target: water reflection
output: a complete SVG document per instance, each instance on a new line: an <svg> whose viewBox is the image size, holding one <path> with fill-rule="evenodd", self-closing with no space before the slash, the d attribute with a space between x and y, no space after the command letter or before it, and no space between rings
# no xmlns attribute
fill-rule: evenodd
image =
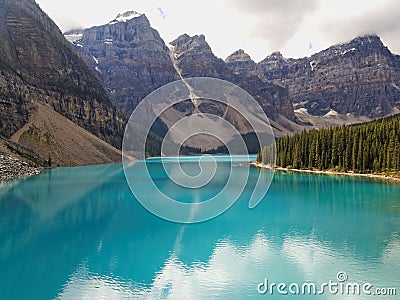
<svg viewBox="0 0 400 300"><path fill-rule="evenodd" d="M266 297L257 294L257 284L266 277L276 282L296 282L313 281L317 283L334 279L338 271L346 271L353 281L370 282L377 286L396 287L400 290L400 239L399 186L365 179L278 173L265 200L254 210L248 210L248 198L251 193L251 182L238 202L222 216L209 222L192 225L182 225L166 222L150 214L132 197L119 165L86 168L58 169L2 188L0 199L0 293L3 299L102 299L249 299ZM252 169L253 178L262 170ZM329 294L317 299L332 299Z"/></svg>
<svg viewBox="0 0 400 300"><path fill-rule="evenodd" d="M378 286L398 286L398 270L394 267L388 269L382 264L384 270L365 268L365 262L360 262L350 256L336 255L335 251L325 246L306 239L285 239L282 249L271 245L264 233L257 233L249 245L243 246L236 245L228 239L217 242L212 255L205 262L199 261L186 264L173 254L166 260L162 268L158 271L150 284L142 284L124 279L95 274L90 275L86 269L80 269L71 277L62 293L59 295L59 299L73 299L80 298L86 295L116 299L240 299L262 297L257 295L256 290L257 283L267 278L275 282L314 282L319 285L329 280L336 280L336 275L341 266L345 267L353 282L370 282ZM332 295L319 295L317 299L331 299ZM273 297L269 295L268 298L287 298L287 296L277 296ZM354 297L350 299L364 299L365 296ZM388 248L388 252L400 249ZM339 295L340 299L346 298Z"/></svg>

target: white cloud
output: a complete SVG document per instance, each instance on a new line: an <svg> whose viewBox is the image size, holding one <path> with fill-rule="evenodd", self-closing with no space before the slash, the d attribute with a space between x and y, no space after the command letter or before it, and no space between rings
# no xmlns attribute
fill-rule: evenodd
<svg viewBox="0 0 400 300"><path fill-rule="evenodd" d="M293 37L298 29L301 25L306 17L311 14L317 8L318 0L304 0L302 1L294 0L233 0L231 5L243 13L251 14L252 18L254 19L251 34L253 35L267 40L270 47L280 49L285 46L289 39Z"/></svg>
<svg viewBox="0 0 400 300"><path fill-rule="evenodd" d="M320 27L323 34L330 37L334 40L348 40L357 35L370 34L378 34L382 39L388 43L392 51L400 54L400 40L398 39L400 32L400 11L398 8L398 0L386 0L384 1L374 2L360 10L354 9L353 13L337 18L331 16L327 18L322 22Z"/></svg>

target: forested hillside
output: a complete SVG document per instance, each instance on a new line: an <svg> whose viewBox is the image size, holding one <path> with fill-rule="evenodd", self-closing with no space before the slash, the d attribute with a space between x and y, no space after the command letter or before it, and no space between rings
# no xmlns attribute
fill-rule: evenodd
<svg viewBox="0 0 400 300"><path fill-rule="evenodd" d="M394 116L363 124L330 128L312 130L308 132L304 131L291 137L287 136L278 140L276 144L276 165L282 167L286 167L298 169L310 169L344 171L352 171L360 173L375 173L400 172L400 115ZM264 148L258 155L257 162L267 162L266 156L270 149Z"/></svg>

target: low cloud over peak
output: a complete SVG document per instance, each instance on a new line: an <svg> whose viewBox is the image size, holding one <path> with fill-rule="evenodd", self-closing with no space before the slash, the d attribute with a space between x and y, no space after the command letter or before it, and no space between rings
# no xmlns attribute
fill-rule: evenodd
<svg viewBox="0 0 400 300"><path fill-rule="evenodd" d="M318 0L305 0L301 1L295 0L232 0L231 3L232 7L244 13L252 14L254 18L254 25L250 34L263 39L267 39L269 44L276 49L281 49L292 38L307 16L315 11L318 6Z"/></svg>
<svg viewBox="0 0 400 300"><path fill-rule="evenodd" d="M400 11L398 8L398 0L390 0L388 1L382 1L381 6L372 8L355 15L350 18L337 18L331 17L326 19L321 25L320 29L323 34L337 40L347 40L358 35L371 34L375 34L381 37L384 41L389 43L389 46L393 52L400 53L400 41L399 37L400 31ZM335 27L331 25L335 23Z"/></svg>

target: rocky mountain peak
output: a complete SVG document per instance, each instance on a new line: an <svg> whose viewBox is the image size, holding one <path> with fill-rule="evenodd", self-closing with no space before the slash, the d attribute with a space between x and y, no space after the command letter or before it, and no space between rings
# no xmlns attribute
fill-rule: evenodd
<svg viewBox="0 0 400 300"><path fill-rule="evenodd" d="M171 44L179 43L179 44L188 42L191 38L188 34L185 33L181 35L173 41L172 40Z"/></svg>
<svg viewBox="0 0 400 300"><path fill-rule="evenodd" d="M276 58L282 58L283 56L280 51L276 51L274 52L269 56Z"/></svg>
<svg viewBox="0 0 400 300"><path fill-rule="evenodd" d="M242 61L252 61L251 57L245 51L241 49L238 50L234 52L225 59L225 62Z"/></svg>
<svg viewBox="0 0 400 300"><path fill-rule="evenodd" d="M283 63L287 63L287 59L280 53L282 52L277 51L272 53L263 60L262 63L268 63L272 62Z"/></svg>
<svg viewBox="0 0 400 300"><path fill-rule="evenodd" d="M400 107L400 81L400 67L397 56L391 53L378 36L374 35L366 35L357 37L350 41L332 46L309 57L297 59L286 59L279 53L274 53L266 58L257 65L258 75L262 78L287 87L291 98L296 108L314 116L323 116L334 113L343 116L356 116L373 118L386 116Z"/></svg>
<svg viewBox="0 0 400 300"><path fill-rule="evenodd" d="M174 47L174 52L179 55L180 54L188 52L203 52L212 53L211 49L208 43L207 43L204 35L198 35L190 36L186 34L183 34L169 44Z"/></svg>
<svg viewBox="0 0 400 300"><path fill-rule="evenodd" d="M252 74L252 71L254 71L256 67L256 63L252 60L250 56L241 49L240 49L229 55L225 60L225 62L228 67L229 68L234 71L235 74L239 74L248 75Z"/></svg>
<svg viewBox="0 0 400 300"><path fill-rule="evenodd" d="M78 47L85 47L85 43L90 41L92 42L104 44L108 47L111 47L115 43L137 43L143 40L157 39L157 40L161 39L158 33L150 26L150 22L147 17L143 14L138 13L134 11L130 11L120 14L118 14L116 18L107 24L96 26L83 30L81 40ZM69 36L65 36L69 40L75 38L79 38L80 32L74 32Z"/></svg>
<svg viewBox="0 0 400 300"><path fill-rule="evenodd" d="M371 35L369 35L359 36L351 40L350 43L358 43L362 45L379 45L384 47L384 46L379 36L375 34Z"/></svg>
<svg viewBox="0 0 400 300"><path fill-rule="evenodd" d="M85 29L81 33L73 32L65 37L73 43L74 48L92 69L105 88L111 100L129 115L139 102L143 98L151 92L161 86L178 78L169 55L169 50L157 31L152 28L147 17L134 11L130 11L119 15L110 23Z"/></svg>
<svg viewBox="0 0 400 300"><path fill-rule="evenodd" d="M379 36L375 35L363 35L365 36L360 36L353 39L351 41L335 45L332 46L320 52L315 54L310 57L311 60L320 60L329 57L337 56L341 57L345 56L345 57L363 54L372 53L380 53L384 55L391 55L391 54L387 47L384 45Z"/></svg>

